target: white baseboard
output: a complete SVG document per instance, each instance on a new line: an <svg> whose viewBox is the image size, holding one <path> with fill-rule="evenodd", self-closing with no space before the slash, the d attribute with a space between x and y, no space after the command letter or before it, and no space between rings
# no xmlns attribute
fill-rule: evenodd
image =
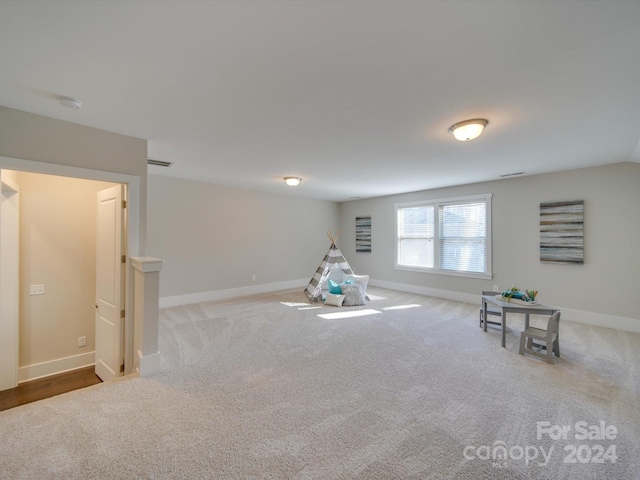
<svg viewBox="0 0 640 480"><path fill-rule="evenodd" d="M467 303L480 303L480 295L470 294L427 287L386 281L373 279L370 279L368 284L373 286L410 293L441 298Z"/></svg>
<svg viewBox="0 0 640 480"><path fill-rule="evenodd" d="M640 319L635 319L604 314L595 313L563 308L559 307L561 311L561 317L562 321L570 321L609 328L636 333L640 333Z"/></svg>
<svg viewBox="0 0 640 480"><path fill-rule="evenodd" d="M74 370L90 366L95 364L95 351L44 362L25 366L18 368L18 381L20 383Z"/></svg>
<svg viewBox="0 0 640 480"><path fill-rule="evenodd" d="M159 301L159 307L164 308L199 303L208 302L223 299L270 292L300 287L303 290L307 285L310 279L301 279L297 280L263 284L197 293L166 297L161 297Z"/></svg>
<svg viewBox="0 0 640 480"><path fill-rule="evenodd" d="M138 351L139 365L138 369L138 373L142 376L149 375L160 372L161 368L161 354L157 352L151 355L143 356L141 351Z"/></svg>
<svg viewBox="0 0 640 480"><path fill-rule="evenodd" d="M636 319L583 311L565 308L558 306L562 315L562 321L571 321L636 333L640 333L640 319ZM399 283L370 279L369 284L373 286L411 293L441 298L468 303L475 303L480 304L480 294L470 294Z"/></svg>

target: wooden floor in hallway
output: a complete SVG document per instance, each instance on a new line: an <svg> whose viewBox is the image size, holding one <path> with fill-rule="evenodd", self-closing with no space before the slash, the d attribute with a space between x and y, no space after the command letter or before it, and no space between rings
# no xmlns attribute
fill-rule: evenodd
<svg viewBox="0 0 640 480"><path fill-rule="evenodd" d="M6 410L11 408L83 388L103 382L95 373L95 366L90 366L84 368L39 379L21 383L18 387L0 392L0 411Z"/></svg>

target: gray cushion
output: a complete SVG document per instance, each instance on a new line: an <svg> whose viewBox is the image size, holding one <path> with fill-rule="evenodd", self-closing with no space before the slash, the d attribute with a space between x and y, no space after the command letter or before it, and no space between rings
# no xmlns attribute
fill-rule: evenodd
<svg viewBox="0 0 640 480"><path fill-rule="evenodd" d="M356 306L365 305L365 299L364 294L362 288L359 284L352 284L348 285L342 284L342 292L345 297L343 304L343 306Z"/></svg>

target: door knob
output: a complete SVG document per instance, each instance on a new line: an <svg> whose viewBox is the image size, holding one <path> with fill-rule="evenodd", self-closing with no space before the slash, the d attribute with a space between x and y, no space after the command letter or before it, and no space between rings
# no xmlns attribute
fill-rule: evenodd
<svg viewBox="0 0 640 480"><path fill-rule="evenodd" d="M97 304L93 305L90 307L93 309L98 309L99 307L99 305Z"/></svg>

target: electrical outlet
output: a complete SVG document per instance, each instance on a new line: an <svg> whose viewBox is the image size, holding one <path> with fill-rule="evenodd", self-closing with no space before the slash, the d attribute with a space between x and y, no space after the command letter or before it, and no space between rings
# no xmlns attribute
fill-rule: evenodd
<svg viewBox="0 0 640 480"><path fill-rule="evenodd" d="M85 336L80 336L82 337L78 337L78 347L83 347L87 345L87 337Z"/></svg>
<svg viewBox="0 0 640 480"><path fill-rule="evenodd" d="M252 281L256 281L256 275L252 275Z"/></svg>
<svg viewBox="0 0 640 480"><path fill-rule="evenodd" d="M30 288L30 295L44 295L45 293L45 286L42 284L38 285L31 285Z"/></svg>
<svg viewBox="0 0 640 480"><path fill-rule="evenodd" d="M493 291L498 292L500 292L499 285L493 285Z"/></svg>

